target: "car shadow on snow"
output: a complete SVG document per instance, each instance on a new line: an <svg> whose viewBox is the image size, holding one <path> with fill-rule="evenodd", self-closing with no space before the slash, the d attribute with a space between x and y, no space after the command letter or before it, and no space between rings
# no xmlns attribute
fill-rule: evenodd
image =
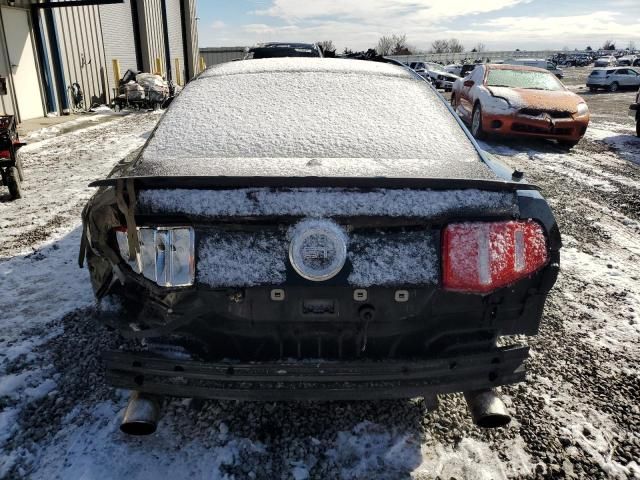
<svg viewBox="0 0 640 480"><path fill-rule="evenodd" d="M37 339L36 346L3 365L5 371L15 375L32 375L29 387L19 391L6 406L0 397L0 414L4 406L18 412L14 427L4 445L0 444L0 457L14 460L7 470L8 478L78 478L81 473L88 478L183 478L186 470L195 472L194 478L249 478L252 471L256 478L307 478L304 473L325 478L407 478L422 462L421 446L429 436L423 424L429 421L421 400L365 402L238 402L167 398L164 402L158 431L150 437L129 437L120 432L119 425L127 403L128 392L111 388L105 380L102 351L119 348L123 342L116 333L105 328L99 320L99 307L88 304L85 291L84 307L70 308L56 320L36 323L21 332L19 342ZM65 238L29 255L12 259L16 270L28 263L27 272L40 263L42 271L69 270L69 261L78 251L68 248L78 234L74 231ZM53 381L55 385L41 395L33 396L28 392ZM44 283L51 305L56 303L56 291ZM65 277L71 289L79 287ZM47 301L38 297L43 310Z"/></svg>
<svg viewBox="0 0 640 480"><path fill-rule="evenodd" d="M35 474L40 478L76 478L79 464L86 478L184 478L185 468L193 472L193 478L306 478L310 475L322 478L407 478L422 462L421 446L431 434L426 433L424 423L429 421L422 400L343 402L244 402L165 398L157 432L149 437L131 437L120 432L119 427L127 402L128 392L111 388L106 382L101 354L122 344L117 335L102 325L96 308L88 307L71 313L43 328L62 332L37 349L38 363L53 365L57 387L54 393L30 402L21 411L18 428L8 443L10 453L23 449L33 453L22 458L32 459L32 464L17 463L9 472L19 478L20 469ZM43 330L39 326L32 334L41 335ZM144 470L135 471L142 463Z"/></svg>
<svg viewBox="0 0 640 480"><path fill-rule="evenodd" d="M478 142L481 148L489 153L508 156L520 154L527 154L529 155L538 153L563 155L573 151L553 140L540 138L527 138L491 137L483 141Z"/></svg>
<svg viewBox="0 0 640 480"><path fill-rule="evenodd" d="M603 142L616 151L616 153L625 159L637 165L640 165L640 137L633 135L623 134L619 134L602 138L601 141Z"/></svg>
<svg viewBox="0 0 640 480"><path fill-rule="evenodd" d="M28 375L30 384L16 391L10 399L0 397L0 417L5 409L15 413L15 421L6 441L0 443L0 478L5 471L9 478L183 478L188 470L191 478L409 478L419 466L455 477L471 464L476 464L474 451L458 450L458 444L467 436L488 440L492 438L472 425L462 395L445 395L438 410L428 413L422 399L388 401L336 402L238 402L167 398L164 402L157 433L141 438L123 435L118 428L129 398L127 391L112 389L106 382L101 352L121 346L123 341L99 321L98 307L93 304L90 284L76 263L79 227L65 236L29 254L0 262L0 273L17 273L15 284L8 285L26 306L15 312L13 323L26 323L11 343L15 346L32 344L2 364L3 374ZM499 435L508 442L518 430L514 427ZM33 292L21 293L23 287Z"/></svg>

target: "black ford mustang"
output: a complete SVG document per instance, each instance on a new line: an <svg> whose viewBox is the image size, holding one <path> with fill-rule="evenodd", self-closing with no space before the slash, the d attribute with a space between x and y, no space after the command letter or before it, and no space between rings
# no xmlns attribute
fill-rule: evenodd
<svg viewBox="0 0 640 480"><path fill-rule="evenodd" d="M110 383L135 391L122 430L145 434L155 429L156 395L255 400L329 400L416 397L434 398L439 393L464 392L476 422L485 426L503 425L509 418L493 387L523 381L527 347L504 341L504 336L537 334L545 301L559 270L560 234L548 205L534 186L484 153L440 96L423 79L400 65L362 60L291 58L235 62L210 68L189 84L164 115L146 145L136 156L121 162L107 179L94 183L100 188L85 207L81 263L88 264L95 293L105 306L101 317L136 347L105 353Z"/></svg>

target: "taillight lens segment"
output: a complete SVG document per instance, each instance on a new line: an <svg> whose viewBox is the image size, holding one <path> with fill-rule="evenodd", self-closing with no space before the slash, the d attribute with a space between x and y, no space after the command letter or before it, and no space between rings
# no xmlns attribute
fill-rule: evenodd
<svg viewBox="0 0 640 480"><path fill-rule="evenodd" d="M533 221L508 221L506 222L474 223L458 223L448 225L443 231L442 254L443 278L443 287L448 290L477 293L488 293L496 289L506 286L535 272L544 266L548 261L547 242L542 226Z"/></svg>
<svg viewBox="0 0 640 480"><path fill-rule="evenodd" d="M140 252L136 259L129 261L129 246L126 228L120 228L116 230L116 237L121 257L130 265L134 272L141 274L145 277L163 287L175 287L188 286L194 284L195 270L195 257L194 250L195 238L193 229L189 227L141 227L137 229L140 246Z"/></svg>

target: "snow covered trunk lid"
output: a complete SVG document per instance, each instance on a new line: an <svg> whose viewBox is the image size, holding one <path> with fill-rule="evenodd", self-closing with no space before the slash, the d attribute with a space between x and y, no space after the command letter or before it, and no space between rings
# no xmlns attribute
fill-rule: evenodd
<svg viewBox="0 0 640 480"><path fill-rule="evenodd" d="M153 214L180 214L205 218L261 216L327 217L381 216L432 219L462 211L468 215L480 215L511 216L517 212L514 193L485 191L476 189L456 190L441 190L380 189L366 190L331 188L297 188L276 190L267 188L241 188L228 190L164 189L142 190L138 196L138 213Z"/></svg>

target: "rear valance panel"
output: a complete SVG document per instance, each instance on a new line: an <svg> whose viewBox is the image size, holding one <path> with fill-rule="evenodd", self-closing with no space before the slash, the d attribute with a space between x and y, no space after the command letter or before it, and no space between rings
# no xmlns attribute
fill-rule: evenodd
<svg viewBox="0 0 640 480"><path fill-rule="evenodd" d="M276 286L301 282L300 278L291 268L288 261L289 247L286 228L261 233L204 229L198 230L196 283L214 288L271 285ZM342 272L332 283L366 288L374 286L429 285L438 284L440 263L437 252L438 232L427 228L419 231L403 232L390 232L380 229L348 234L347 254L349 259Z"/></svg>

